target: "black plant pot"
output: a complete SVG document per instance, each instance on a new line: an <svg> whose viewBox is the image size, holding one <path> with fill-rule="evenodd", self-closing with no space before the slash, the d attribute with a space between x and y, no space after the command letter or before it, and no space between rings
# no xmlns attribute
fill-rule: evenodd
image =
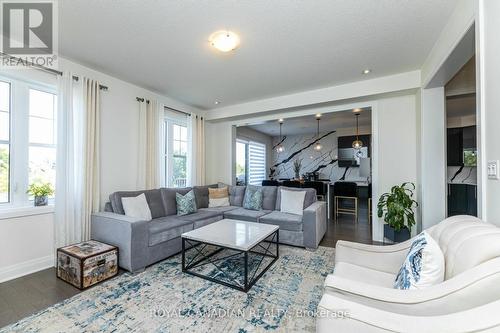
<svg viewBox="0 0 500 333"><path fill-rule="evenodd" d="M396 243L402 242L407 240L410 239L410 230L406 228L397 231L392 227L387 224L384 224L384 237Z"/></svg>

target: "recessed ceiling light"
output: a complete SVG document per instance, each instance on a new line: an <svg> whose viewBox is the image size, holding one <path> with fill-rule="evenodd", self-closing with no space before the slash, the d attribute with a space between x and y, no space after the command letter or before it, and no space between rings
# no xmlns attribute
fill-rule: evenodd
<svg viewBox="0 0 500 333"><path fill-rule="evenodd" d="M228 52L233 50L237 48L240 42L239 36L234 32L222 30L215 32L209 37L209 41L213 47L222 52Z"/></svg>
<svg viewBox="0 0 500 333"><path fill-rule="evenodd" d="M220 101L217 101L217 100L213 103L216 105L220 104Z"/></svg>
<svg viewBox="0 0 500 333"><path fill-rule="evenodd" d="M362 74L366 75L367 74L371 73L371 69L366 69L364 70L363 70Z"/></svg>

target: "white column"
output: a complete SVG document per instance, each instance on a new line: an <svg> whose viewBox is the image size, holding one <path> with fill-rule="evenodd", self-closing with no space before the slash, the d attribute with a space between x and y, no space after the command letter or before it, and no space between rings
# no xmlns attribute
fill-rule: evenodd
<svg viewBox="0 0 500 333"><path fill-rule="evenodd" d="M479 193L481 218L491 223L500 224L500 180L487 178L486 171L488 161L500 160L500 133L499 129L500 119L500 63L499 59L500 51L500 39L498 35L500 28L500 1L494 0L478 0L478 15L476 19L476 42L478 82L478 100L479 120L478 124L480 155L480 159L478 171L481 192Z"/></svg>
<svg viewBox="0 0 500 333"><path fill-rule="evenodd" d="M421 134L420 150L421 158L420 163L421 173L420 177L421 181L421 199L422 229L424 230L442 221L446 216L447 203L446 174L446 124L445 101L444 87L430 89L423 89L421 96Z"/></svg>

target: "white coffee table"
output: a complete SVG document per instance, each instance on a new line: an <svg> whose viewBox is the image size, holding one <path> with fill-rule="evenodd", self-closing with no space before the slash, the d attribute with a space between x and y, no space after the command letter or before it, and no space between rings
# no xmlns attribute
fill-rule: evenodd
<svg viewBox="0 0 500 333"><path fill-rule="evenodd" d="M228 219L222 220L182 234L182 271L241 291L247 292L255 283L272 265L279 258L279 226ZM243 270L242 275L242 281L230 278L231 282L221 278L228 275L220 267L225 260L240 258L242 259L238 268ZM201 273L195 270L206 265L211 265L217 269L219 278ZM266 257L272 259L263 269L259 271L261 265ZM249 267L249 255L252 255L252 261L257 263L257 267ZM212 259L216 255L220 255L222 251L228 255ZM186 258L190 252L196 253L192 258ZM275 253L269 249L275 246ZM254 273L249 277L251 268ZM211 249L208 253L204 253L206 249Z"/></svg>

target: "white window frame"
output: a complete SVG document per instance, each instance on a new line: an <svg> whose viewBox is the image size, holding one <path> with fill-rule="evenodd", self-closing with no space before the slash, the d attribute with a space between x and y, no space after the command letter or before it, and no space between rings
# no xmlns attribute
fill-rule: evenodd
<svg viewBox="0 0 500 333"><path fill-rule="evenodd" d="M29 81L21 79L0 76L0 81L6 82L10 84L10 97L11 101L9 113L10 113L10 138L9 161L10 165L9 170L9 202L5 203L0 203L0 210L22 207L32 207L33 203L26 191L29 184L29 148L31 145L42 146L37 144L30 144L29 139L29 91L32 89L56 95L57 97L57 90L55 86L48 85L41 83ZM48 203L53 204L54 199L50 199ZM55 148L56 144L50 146ZM54 128L55 132L58 129Z"/></svg>
<svg viewBox="0 0 500 333"><path fill-rule="evenodd" d="M167 187L173 187L172 179L173 169L173 126L175 125L182 126L188 128L187 117L181 115L177 116L174 111L168 111L169 109L165 107L165 114L163 122L162 131L162 140L161 144L162 148L161 169L161 182L162 186ZM188 148L190 138L188 136ZM186 173L190 172L187 168ZM186 158L190 158L187 155ZM169 161L170 163L166 162Z"/></svg>

